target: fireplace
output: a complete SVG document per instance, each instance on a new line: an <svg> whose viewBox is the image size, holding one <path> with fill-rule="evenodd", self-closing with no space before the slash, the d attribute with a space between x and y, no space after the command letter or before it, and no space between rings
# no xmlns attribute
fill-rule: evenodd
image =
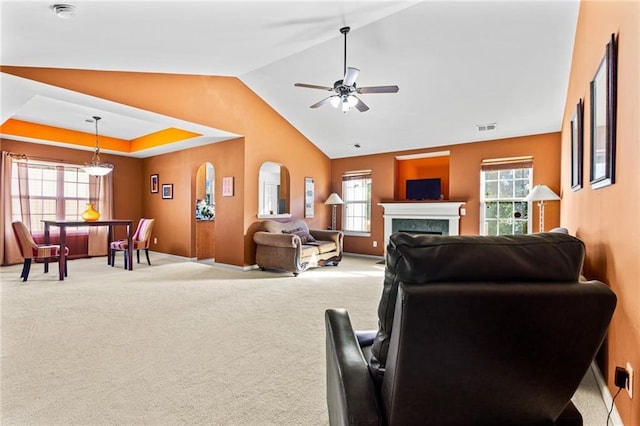
<svg viewBox="0 0 640 426"><path fill-rule="evenodd" d="M389 237L393 232L405 232L416 234L459 235L460 207L465 204L464 202L442 201L431 201L427 202L385 202L379 203L384 209L384 237L385 248L388 243Z"/></svg>

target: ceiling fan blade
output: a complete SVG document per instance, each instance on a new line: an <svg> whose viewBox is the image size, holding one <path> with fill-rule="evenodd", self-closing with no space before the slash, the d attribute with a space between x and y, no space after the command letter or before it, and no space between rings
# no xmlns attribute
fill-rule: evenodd
<svg viewBox="0 0 640 426"><path fill-rule="evenodd" d="M343 79L343 85L348 86L352 86L355 82L359 73L360 70L356 68L352 67L347 67L345 75Z"/></svg>
<svg viewBox="0 0 640 426"><path fill-rule="evenodd" d="M355 106L360 112L364 112L368 110L369 110L369 108L360 98L356 97L358 100L358 102ZM356 96L352 95L353 96L355 97Z"/></svg>
<svg viewBox="0 0 640 426"><path fill-rule="evenodd" d="M330 99L336 96L337 95L333 95L328 97L310 106L310 108L317 108L325 104L325 103L329 102Z"/></svg>
<svg viewBox="0 0 640 426"><path fill-rule="evenodd" d="M322 86L309 84L301 83L295 83L294 86L299 87L317 89L329 91L333 91L335 89L332 87Z"/></svg>
<svg viewBox="0 0 640 426"><path fill-rule="evenodd" d="M391 86L381 86L365 87L361 87L357 88L356 92L362 94L377 93L396 93L399 91L399 87L395 85Z"/></svg>

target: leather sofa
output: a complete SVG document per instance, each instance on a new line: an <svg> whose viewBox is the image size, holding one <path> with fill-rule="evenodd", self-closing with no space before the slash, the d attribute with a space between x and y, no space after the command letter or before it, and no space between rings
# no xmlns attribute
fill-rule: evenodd
<svg viewBox="0 0 640 426"><path fill-rule="evenodd" d="M309 229L305 221L299 219L286 222L279 222L271 220L266 220L262 222L258 231L254 233L253 238L256 245L256 263L263 270L272 269L292 272L294 276L311 267L326 265L332 265L337 266L342 257L343 247L343 232L334 230L323 230Z"/></svg>
<svg viewBox="0 0 640 426"><path fill-rule="evenodd" d="M391 235L387 250L383 290L378 309L379 327L372 333L354 332L347 310L331 308L325 312L326 335L327 401L331 425L461 425L480 424L503 425L582 425L581 415L570 400L590 366L604 338L616 304L616 295L600 281L578 281L584 257L584 245L578 238L558 233L492 237L412 235L398 233Z"/></svg>

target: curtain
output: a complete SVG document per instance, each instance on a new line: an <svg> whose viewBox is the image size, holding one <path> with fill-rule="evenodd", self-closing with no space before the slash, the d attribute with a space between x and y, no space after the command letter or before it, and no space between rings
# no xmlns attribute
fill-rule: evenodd
<svg viewBox="0 0 640 426"><path fill-rule="evenodd" d="M18 187L20 204L16 207L22 221L29 229L31 228L28 186L28 166L26 162L14 162L15 155L9 152L3 151L0 175L0 232L3 237L3 242L0 246L0 260L3 265L22 263L22 255L12 230L13 214L14 210L12 192L12 175L14 167L18 169L19 183Z"/></svg>
<svg viewBox="0 0 640 426"><path fill-rule="evenodd" d="M106 220L113 219L113 173L109 173L108 175L100 177L91 176L90 179L89 193L90 201L100 213L100 220ZM88 256L97 256L108 255L107 240L108 227L99 226L97 227L89 227L88 248Z"/></svg>

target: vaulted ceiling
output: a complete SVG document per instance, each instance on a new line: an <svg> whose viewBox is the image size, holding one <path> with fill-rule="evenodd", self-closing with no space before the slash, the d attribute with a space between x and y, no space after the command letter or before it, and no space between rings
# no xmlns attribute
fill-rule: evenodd
<svg viewBox="0 0 640 426"><path fill-rule="evenodd" d="M437 146L560 131L565 101L579 2L524 0L502 1L232 1L67 1L76 8L74 19L59 19L52 9L53 2L0 0L1 40L0 61L1 65L229 76L238 77L331 158ZM94 125L79 122L78 116L107 115L100 123L102 135L131 141L174 128L185 132L183 138L174 135L153 147L122 155L146 156L235 137L233 133L117 104L3 74L0 83L2 124L11 119L91 133ZM344 37L338 29L350 25L347 43L347 65L360 69L357 86L399 85L399 93L358 95L371 109L362 113L356 109L343 113L327 104L313 110L309 106L332 94L316 89L293 87L298 82L330 87L343 76ZM478 126L495 124L495 130L479 131ZM29 141L38 141L38 137L24 137ZM13 137L3 128L3 137Z"/></svg>

